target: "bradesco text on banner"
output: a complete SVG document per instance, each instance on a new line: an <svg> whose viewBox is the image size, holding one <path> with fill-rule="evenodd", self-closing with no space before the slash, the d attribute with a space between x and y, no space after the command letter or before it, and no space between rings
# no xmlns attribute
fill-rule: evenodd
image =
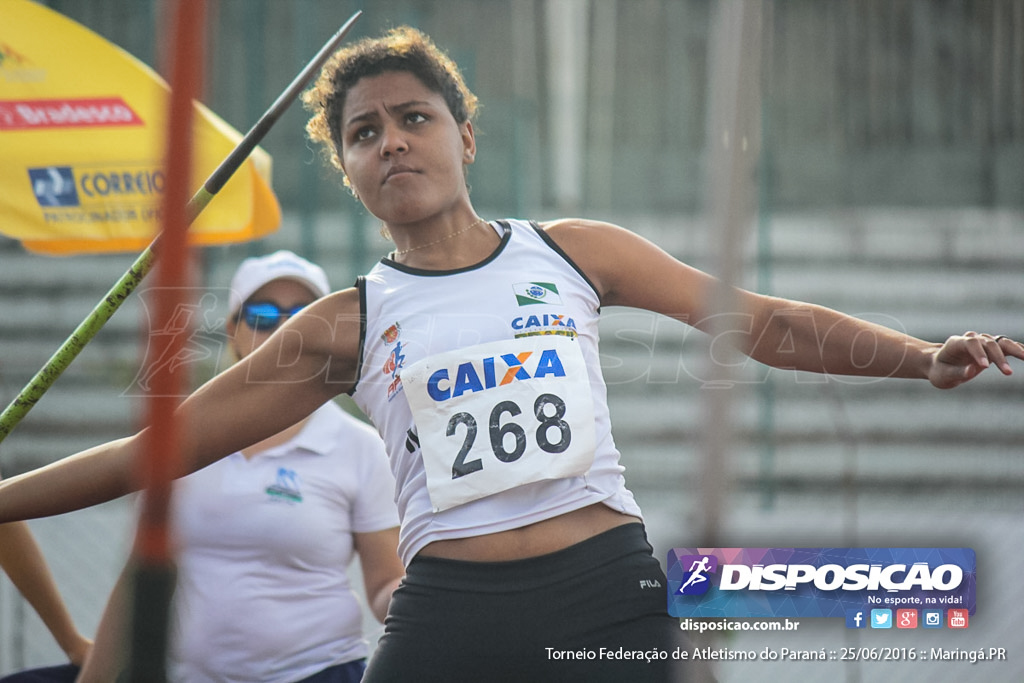
<svg viewBox="0 0 1024 683"><path fill-rule="evenodd" d="M975 613L976 561L974 550L967 548L678 548L669 550L667 568L668 612L675 617L759 617L844 617L847 610L887 607L967 609L970 615Z"/></svg>

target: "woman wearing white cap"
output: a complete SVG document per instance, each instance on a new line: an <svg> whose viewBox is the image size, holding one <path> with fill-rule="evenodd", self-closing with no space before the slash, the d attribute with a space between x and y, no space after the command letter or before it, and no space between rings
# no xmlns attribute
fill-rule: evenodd
<svg viewBox="0 0 1024 683"><path fill-rule="evenodd" d="M294 425L175 483L173 522L179 541L173 629L168 675L171 682L222 681L348 683L360 680L369 648L362 636L362 609L348 581L347 569L354 552L359 556L370 610L382 622L392 593L405 572L397 554L398 520L393 498L394 484L380 439L374 430L329 402ZM232 353L240 360L262 344L282 322L330 291L324 269L285 250L242 262L231 281L227 329ZM116 591L100 627L95 647L78 681L109 681L116 679L116 632L123 596Z"/></svg>

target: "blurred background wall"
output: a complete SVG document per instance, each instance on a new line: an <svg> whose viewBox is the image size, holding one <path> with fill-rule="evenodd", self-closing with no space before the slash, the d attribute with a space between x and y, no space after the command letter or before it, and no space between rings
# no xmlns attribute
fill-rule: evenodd
<svg viewBox="0 0 1024 683"><path fill-rule="evenodd" d="M682 260L716 273L733 257L741 285L781 296L814 301L936 341L968 328L1024 336L1024 0L776 0L757 3L757 40L738 46L714 30L721 5L702 0L209 0L204 103L241 131L247 130L334 31L357 9L364 10L355 38L407 23L423 29L458 62L483 105L476 128L479 153L469 178L476 207L485 218L581 215L614 221L657 242ZM715 354L705 338L676 323L633 311L606 309L603 325L603 359L627 480L643 506L656 555L706 539L718 546L967 546L979 553L979 611L967 633L927 635L927 645L1011 648L1011 661L989 671L994 681L1024 678L1024 592L1014 570L1024 546L1024 367L1009 379L992 373L950 393L908 380L856 381L776 372L731 360L728 383L710 381ZM303 134L305 113L295 104L265 139L285 217L281 231L258 243L203 251L201 284L220 294L239 259L286 246L326 265L335 287L344 287L389 249L374 221L350 196ZM145 303L133 300L113 320L0 448L4 474L9 476L128 432L142 412L132 383L146 349L139 336ZM46 260L0 237L0 396L5 406L130 263L133 254ZM131 502L119 501L91 510L33 523L81 627L90 633L129 542ZM720 142L709 103L715 90L715 39L756 65L756 81L744 85L753 132L745 175L751 202L730 254L723 254L708 178ZM51 0L46 2L161 70L165 4L158 0ZM853 663L778 663L775 680L859 680L873 674L889 680L977 680L968 664ZM6 581L0 584L0 672L59 660L60 654ZM780 645L812 648L851 644L924 646L920 632L887 641L823 621L778 641ZM217 348L224 297L201 332L214 353L195 369L198 382L224 365ZM757 650L773 640L743 633L721 645ZM765 674L738 663L722 663L722 680ZM708 413L709 396L728 396L725 409ZM724 450L708 446L724 434ZM710 510L717 521L708 540Z"/></svg>

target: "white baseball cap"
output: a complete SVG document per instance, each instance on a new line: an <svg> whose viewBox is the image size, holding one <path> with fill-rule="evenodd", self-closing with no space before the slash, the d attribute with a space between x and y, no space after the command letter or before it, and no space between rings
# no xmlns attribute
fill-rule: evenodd
<svg viewBox="0 0 1024 683"><path fill-rule="evenodd" d="M318 298L326 295L331 291L326 273L321 267L287 250L280 250L271 254L259 257L250 257L242 261L231 280L229 296L229 314L235 314L246 301L259 289L269 282L284 279L295 281L308 287Z"/></svg>

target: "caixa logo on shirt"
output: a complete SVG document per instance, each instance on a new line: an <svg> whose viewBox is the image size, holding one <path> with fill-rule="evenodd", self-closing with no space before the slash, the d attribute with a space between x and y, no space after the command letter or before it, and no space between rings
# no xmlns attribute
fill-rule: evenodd
<svg viewBox="0 0 1024 683"><path fill-rule="evenodd" d="M547 313L538 315L518 316L511 321L511 326L515 333L515 338L521 338L531 336L556 335L574 338L578 336L575 320L567 314L560 314Z"/></svg>

